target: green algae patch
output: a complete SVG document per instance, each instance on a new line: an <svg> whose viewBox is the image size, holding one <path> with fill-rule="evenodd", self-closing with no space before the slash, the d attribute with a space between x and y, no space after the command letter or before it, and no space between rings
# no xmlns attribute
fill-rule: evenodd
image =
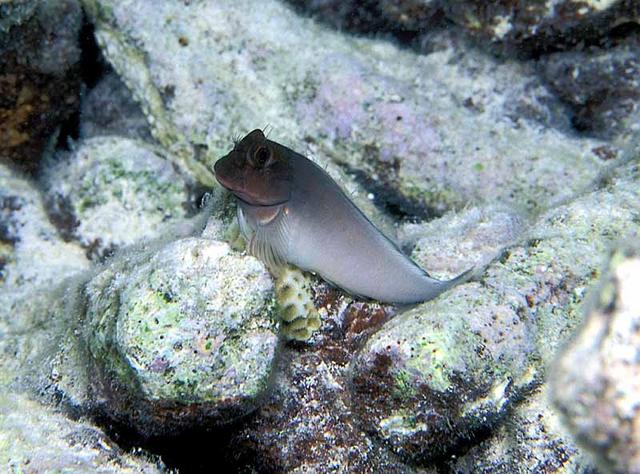
<svg viewBox="0 0 640 474"><path fill-rule="evenodd" d="M451 388L451 377L456 370L462 371L467 364L468 354L459 352L468 350L473 351L477 344L467 325L459 321L455 328L447 326L436 326L428 333L423 332L412 345L410 351L411 355L406 364L406 369L412 373L419 374L421 379L430 389L443 392ZM415 321L416 326L422 323L420 316L416 314Z"/></svg>
<svg viewBox="0 0 640 474"><path fill-rule="evenodd" d="M453 189L445 187L441 184L434 185L433 183L426 184L415 181L409 176L400 181L399 189L405 198L411 202L418 203L424 208L434 210L437 215L441 214L447 210L464 207L464 197Z"/></svg>
<svg viewBox="0 0 640 474"><path fill-rule="evenodd" d="M399 369L395 375L394 373L394 390L392 393L393 396L401 400L405 400L417 395L417 390L414 383L414 377L409 370Z"/></svg>

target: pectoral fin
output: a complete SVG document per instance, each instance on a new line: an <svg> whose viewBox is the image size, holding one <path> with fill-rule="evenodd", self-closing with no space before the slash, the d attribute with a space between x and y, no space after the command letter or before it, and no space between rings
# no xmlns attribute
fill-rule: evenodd
<svg viewBox="0 0 640 474"><path fill-rule="evenodd" d="M281 209L276 215L267 220L258 221L255 229L250 239L248 249L251 254L262 261L272 273L277 275L280 268L284 266L287 262L288 247L289 241L289 231L286 217Z"/></svg>

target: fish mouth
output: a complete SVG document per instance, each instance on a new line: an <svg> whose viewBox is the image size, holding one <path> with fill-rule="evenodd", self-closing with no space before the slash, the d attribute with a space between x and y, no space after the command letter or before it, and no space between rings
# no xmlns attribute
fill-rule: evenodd
<svg viewBox="0 0 640 474"><path fill-rule="evenodd" d="M283 204L287 202L287 200L277 200L267 201L263 199L258 199L254 196L245 192L241 191L234 190L227 188L231 192L233 193L236 198L245 204L256 207L268 207L275 206Z"/></svg>
<svg viewBox="0 0 640 474"><path fill-rule="evenodd" d="M228 190L235 193L236 192L240 192L236 183L232 182L232 180L225 178L214 166L215 173L215 177L219 184Z"/></svg>
<svg viewBox="0 0 640 474"><path fill-rule="evenodd" d="M276 201L278 202L266 201L249 193L244 190L244 186L236 181L224 177L220 173L216 172L215 176L220 185L222 186L234 195L237 199L250 206L266 206L264 207L283 204L288 200Z"/></svg>
<svg viewBox="0 0 640 474"><path fill-rule="evenodd" d="M233 155L229 154L217 161L214 166L215 177L219 184L229 191L238 199L244 203L251 206L270 206L283 204L288 201L288 195L286 199L274 199L267 196L261 196L259 192L252 192L248 190L244 175L243 169L236 164L233 159Z"/></svg>
<svg viewBox="0 0 640 474"><path fill-rule="evenodd" d="M232 165L229 159L229 154L217 161L214 165L214 171L216 180L225 188L234 193L241 192L243 183L239 183L237 178L233 180L232 176L241 176L240 170L238 170L234 173Z"/></svg>

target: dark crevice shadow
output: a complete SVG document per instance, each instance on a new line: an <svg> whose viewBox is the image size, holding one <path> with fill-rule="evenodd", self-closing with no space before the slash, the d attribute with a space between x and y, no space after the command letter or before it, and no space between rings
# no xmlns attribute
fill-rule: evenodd
<svg viewBox="0 0 640 474"><path fill-rule="evenodd" d="M103 57L94 35L94 26L90 23L85 15L83 18L83 23L79 33L78 40L81 53L79 71L81 80L88 89L92 89L110 68ZM66 120L60 126L59 133L56 144L56 149L69 150L69 146L70 140L77 140L79 137L81 114L81 108L79 108Z"/></svg>
<svg viewBox="0 0 640 474"><path fill-rule="evenodd" d="M203 427L191 429L178 434L161 436L145 439L129 427L115 423L110 419L103 416L93 419L121 449L130 452L141 449L153 456L157 456L169 470L174 470L182 474L191 474L211 472L214 466L216 472L225 473L233 473L238 472L239 461L233 458L230 443L234 433L244 424L244 420L220 427L212 428Z"/></svg>
<svg viewBox="0 0 640 474"><path fill-rule="evenodd" d="M427 206L422 202L408 198L395 189L392 184L379 180L374 179L365 171L349 167L344 167L346 173L354 178L356 182L362 186L365 190L373 195L373 202L375 206L391 217L396 221L402 223L413 223L423 221L428 221L442 216L447 210L438 209Z"/></svg>

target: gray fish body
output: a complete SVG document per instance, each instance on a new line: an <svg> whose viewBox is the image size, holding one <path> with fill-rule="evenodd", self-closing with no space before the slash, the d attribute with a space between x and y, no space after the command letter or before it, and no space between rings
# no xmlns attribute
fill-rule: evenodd
<svg viewBox="0 0 640 474"><path fill-rule="evenodd" d="M289 149L274 142L268 142L280 153L287 156L290 168L290 196L287 202L273 206L254 206L240 200L239 219L243 232L251 241L250 250L271 266L286 262L305 270L317 273L324 279L352 294L390 303L411 304L429 300L465 279L469 271L449 281L440 281L432 278L404 254L397 246L378 230L344 193L328 174L313 162Z"/></svg>

